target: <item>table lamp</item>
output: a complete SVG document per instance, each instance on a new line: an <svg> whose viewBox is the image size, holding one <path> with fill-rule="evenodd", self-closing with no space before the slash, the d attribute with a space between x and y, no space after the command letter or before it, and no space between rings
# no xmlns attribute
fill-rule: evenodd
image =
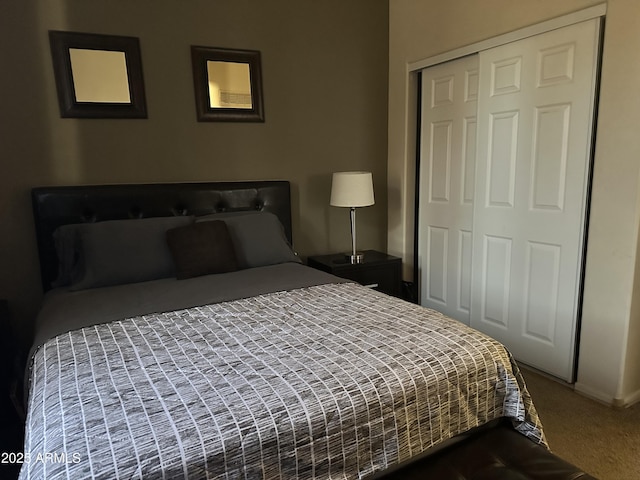
<svg viewBox="0 0 640 480"><path fill-rule="evenodd" d="M346 207L350 208L350 220L351 230L352 250L350 254L346 254L347 259L352 263L361 263L364 255L356 250L356 208L359 207L371 206L375 203L374 196L372 176L371 172L351 171L353 172L333 172L330 205L340 207Z"/></svg>

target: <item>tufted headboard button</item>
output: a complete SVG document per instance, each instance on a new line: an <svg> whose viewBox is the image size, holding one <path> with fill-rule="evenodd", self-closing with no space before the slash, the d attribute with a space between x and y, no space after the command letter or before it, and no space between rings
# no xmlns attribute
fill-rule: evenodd
<svg viewBox="0 0 640 480"><path fill-rule="evenodd" d="M92 223L97 221L97 217L96 212L90 209L84 209L81 215L82 222L88 223Z"/></svg>
<svg viewBox="0 0 640 480"><path fill-rule="evenodd" d="M171 209L173 215L178 216L186 216L188 213L188 208L183 205L177 205Z"/></svg>
<svg viewBox="0 0 640 480"><path fill-rule="evenodd" d="M142 210L139 207L135 206L130 209L129 214L129 218L134 219L138 219L143 218L143 214Z"/></svg>

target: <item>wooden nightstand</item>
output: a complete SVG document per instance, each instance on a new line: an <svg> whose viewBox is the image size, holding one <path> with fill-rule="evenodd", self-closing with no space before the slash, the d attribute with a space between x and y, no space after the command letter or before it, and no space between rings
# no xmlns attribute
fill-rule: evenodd
<svg viewBox="0 0 640 480"><path fill-rule="evenodd" d="M308 257L307 262L308 266L324 271L343 278L347 278L393 296L401 297L401 258L372 250L365 250L363 263L350 264L344 253L327 255L313 256Z"/></svg>

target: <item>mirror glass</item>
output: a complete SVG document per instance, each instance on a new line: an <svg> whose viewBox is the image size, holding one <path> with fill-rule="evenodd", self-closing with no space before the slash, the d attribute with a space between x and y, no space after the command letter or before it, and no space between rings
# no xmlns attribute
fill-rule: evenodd
<svg viewBox="0 0 640 480"><path fill-rule="evenodd" d="M94 102L131 103L125 52L70 48L69 51L76 102Z"/></svg>
<svg viewBox="0 0 640 480"><path fill-rule="evenodd" d="M251 88L249 63L213 61L207 61L207 65L209 92L209 102L211 108L232 108L249 109L253 108Z"/></svg>

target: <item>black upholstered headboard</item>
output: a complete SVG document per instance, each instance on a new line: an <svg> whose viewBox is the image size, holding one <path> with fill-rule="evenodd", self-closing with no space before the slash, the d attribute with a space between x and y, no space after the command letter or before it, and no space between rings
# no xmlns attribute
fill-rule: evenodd
<svg viewBox="0 0 640 480"><path fill-rule="evenodd" d="M97 185L41 187L32 189L32 200L43 287L46 292L57 277L58 262L52 233L61 225L119 219L157 217L176 215L201 215L229 211L258 210L271 212L278 216L284 227L287 238L292 243L290 186L288 181L257 181L253 182L229 182L150 184Z"/></svg>

